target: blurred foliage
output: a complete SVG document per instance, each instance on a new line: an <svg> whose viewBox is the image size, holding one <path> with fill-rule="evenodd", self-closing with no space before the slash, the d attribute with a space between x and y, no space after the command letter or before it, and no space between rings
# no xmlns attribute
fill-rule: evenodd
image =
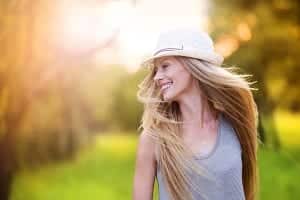
<svg viewBox="0 0 300 200"><path fill-rule="evenodd" d="M116 123L121 129L126 130L136 130L140 124L141 117L143 108L143 105L137 101L137 97L138 85L140 83L147 72L146 68L142 68L134 74L130 74L122 79L118 87L114 92L113 100L114 100L112 112L114 113L114 119Z"/></svg>
<svg viewBox="0 0 300 200"><path fill-rule="evenodd" d="M300 2L296 0L279 0L257 1L233 0L227 1L213 0L210 9L210 28L216 41L216 46L228 55L226 62L229 66L232 62L245 72L253 75L252 81L258 81L253 85L259 90L254 92L255 97L262 120L268 121L269 127L268 126L269 133L265 133L260 127L260 133L267 144L273 146L278 149L280 145L274 121L274 111L279 108L288 110L291 112L300 112L300 79L297 77L300 72L300 59L299 55L300 41Z"/></svg>
<svg viewBox="0 0 300 200"><path fill-rule="evenodd" d="M26 166L38 166L47 162L68 159L73 157L79 148L88 144L95 129L100 130L103 126L97 124L97 117L101 119L102 124L106 124L104 113L97 116L100 112L94 113L93 105L89 105L90 101L86 99L85 93L92 93L81 87L88 82L87 77L92 79L91 72L102 73L103 77L97 76L103 83L99 82L100 90L104 89L108 93L100 92L101 95L106 95L110 98L112 84L108 83L113 76L118 77L120 73L113 72L111 76L106 76L104 71L94 71L100 67L90 61L96 50L100 51L112 42L113 38L94 48L82 51L83 56L66 52L59 47L53 34L55 25L56 6L59 1L38 1L24 0L20 1L5 1L0 3L0 25L1 29L0 38L1 43L0 64L0 181L0 199L8 199L10 188L14 174L18 170ZM99 97L104 103L109 101L105 98ZM93 91L97 91L95 86Z"/></svg>
<svg viewBox="0 0 300 200"><path fill-rule="evenodd" d="M279 133L279 138L282 145L285 149L300 149L300 123L300 114L295 114L285 111L276 111L275 114L275 120ZM298 158L300 158L300 155L298 155Z"/></svg>
<svg viewBox="0 0 300 200"><path fill-rule="evenodd" d="M64 63L57 59L55 49L49 46L48 40L50 29L49 23L53 12L53 6L50 2L26 1L16 3L9 1L1 3L1 26L4 31L1 36L2 44L1 65L0 69L1 83L0 91L1 107L1 148L0 152L1 158L6 165L6 170L12 170L19 166L21 160L29 164L39 163L49 159L51 160L65 158L73 154L78 147L86 140L87 134L85 125L80 118L83 117L80 110L84 105L80 102L80 98L75 98L78 92L77 87L82 69L77 67L71 63Z"/></svg>
<svg viewBox="0 0 300 200"><path fill-rule="evenodd" d="M105 130L114 128L116 126L114 122L115 118L117 114L113 112L114 103L116 98L115 95L115 91L119 89L122 84L122 79L127 78L127 73L126 69L122 66L114 65L110 65L104 66L98 66L86 73L86 75L81 77L81 84L79 90L84 102L91 108L91 118L87 122L89 126L93 132L97 132Z"/></svg>
<svg viewBox="0 0 300 200"><path fill-rule="evenodd" d="M2 31L0 37L1 42L0 85L0 145L0 156L3 160L5 171L9 171L27 164L33 165L55 160L66 159L73 156L77 149L88 143L92 134L113 126L114 115L111 114L114 88L119 85L119 79L127 73L122 66L106 66L100 63L91 62L95 52L99 52L114 40L104 41L106 46L99 45L94 49L81 51L82 55L69 53L59 48L53 35L55 24L56 7L59 1L7 1L0 4L0 23Z"/></svg>
<svg viewBox="0 0 300 200"><path fill-rule="evenodd" d="M243 68L247 72L254 75L253 79L258 81L256 85L260 91L256 93L259 101L267 101L261 109L263 111L277 107L288 109L293 112L300 112L300 82L296 75L300 72L300 60L299 56L300 40L300 12L299 14L300 4L298 0L279 0L257 1L231 0L229 1L215 0L211 8L211 28L218 43L227 38L232 38L238 45L236 51L227 59L227 63L233 63L238 66Z"/></svg>

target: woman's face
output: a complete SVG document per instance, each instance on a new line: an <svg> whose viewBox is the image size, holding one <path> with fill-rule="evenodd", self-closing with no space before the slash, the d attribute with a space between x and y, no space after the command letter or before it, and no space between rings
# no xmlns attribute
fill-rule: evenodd
<svg viewBox="0 0 300 200"><path fill-rule="evenodd" d="M193 78L192 76L183 65L183 64L176 59L176 57L171 56L169 57L165 57L159 58L154 61L154 80L159 89L162 96L165 101L171 101L178 100L181 95L183 94L191 88L193 82Z"/></svg>

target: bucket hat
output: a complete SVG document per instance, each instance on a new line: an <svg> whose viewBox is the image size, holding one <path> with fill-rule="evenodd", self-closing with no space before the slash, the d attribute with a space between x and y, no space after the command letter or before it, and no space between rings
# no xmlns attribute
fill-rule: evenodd
<svg viewBox="0 0 300 200"><path fill-rule="evenodd" d="M142 66L146 66L153 63L153 61L157 58L168 56L181 56L194 58L206 61L217 65L221 65L224 59L223 56L217 53L214 48L213 42L210 36L205 32L200 30L189 28L182 28L170 30L163 32L159 35L155 49L153 51L151 56L142 61Z"/></svg>

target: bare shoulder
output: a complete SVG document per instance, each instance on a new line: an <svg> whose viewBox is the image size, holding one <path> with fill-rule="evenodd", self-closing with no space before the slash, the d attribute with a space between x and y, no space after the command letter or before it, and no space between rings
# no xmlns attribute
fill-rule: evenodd
<svg viewBox="0 0 300 200"><path fill-rule="evenodd" d="M157 146L155 139L146 131L144 129L139 136L138 147L138 156L142 157L143 159L150 160L154 162L156 162L156 156L155 154Z"/></svg>
<svg viewBox="0 0 300 200"><path fill-rule="evenodd" d="M155 140L147 131L143 130L139 136L139 143L142 143L146 145L155 145Z"/></svg>
<svg viewBox="0 0 300 200"><path fill-rule="evenodd" d="M140 199L148 200L153 199L153 191L155 179L156 168L155 149L155 145L156 143L154 138L146 132L144 131L140 134L139 138L137 151L136 162L135 173L134 177L133 198L135 200L142 200Z"/></svg>

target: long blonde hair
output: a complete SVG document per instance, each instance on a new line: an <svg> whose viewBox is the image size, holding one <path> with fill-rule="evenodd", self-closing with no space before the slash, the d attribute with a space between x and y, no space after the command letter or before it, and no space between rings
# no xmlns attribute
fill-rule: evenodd
<svg viewBox="0 0 300 200"><path fill-rule="evenodd" d="M258 114L251 90L255 89L249 86L254 83L247 80L250 75L242 75L236 72L237 68L233 67L224 68L205 61L187 57L175 56L198 81L206 107L212 111L221 112L226 119L231 123L236 133L242 148L242 161L243 167L242 174L243 184L246 200L253 200L257 198L258 188L257 145L257 124ZM168 190L173 200L193 199L189 189L192 182L187 173L188 170L192 170L205 177L208 172L196 165L191 156L191 152L186 148L180 135L181 113L177 102L167 102L162 100L158 89L153 80L154 74L153 65L149 67L151 71L139 85L138 98L144 105L144 110L140 127L147 133L157 140L157 145L156 154L158 166L160 168ZM199 193L201 188L196 188Z"/></svg>

